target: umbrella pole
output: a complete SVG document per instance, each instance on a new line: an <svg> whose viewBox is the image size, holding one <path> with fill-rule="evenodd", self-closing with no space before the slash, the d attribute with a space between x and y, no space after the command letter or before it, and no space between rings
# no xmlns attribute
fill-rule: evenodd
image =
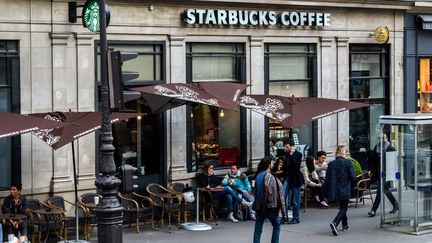
<svg viewBox="0 0 432 243"><path fill-rule="evenodd" d="M79 220L78 199L78 195L77 180L76 169L75 152L74 143L72 140L72 148L73 166L74 180L75 198L75 208L76 226L76 241L80 240L79 239Z"/></svg>

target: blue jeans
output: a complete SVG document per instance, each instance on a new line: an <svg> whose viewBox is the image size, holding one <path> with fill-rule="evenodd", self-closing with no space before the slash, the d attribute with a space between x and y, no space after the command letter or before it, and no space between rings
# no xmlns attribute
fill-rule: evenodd
<svg viewBox="0 0 432 243"><path fill-rule="evenodd" d="M222 191L216 192L212 197L218 199L224 197L226 198L227 209L227 213L229 214L233 212L233 198L239 203L241 203L242 199L237 192L232 189L232 188L228 186L223 188L225 189Z"/></svg>
<svg viewBox="0 0 432 243"><path fill-rule="evenodd" d="M273 210L269 209L264 215L257 213L256 217L256 221L254 231L254 238L253 243L260 243L260 242L262 231L263 226L265 219L268 219L271 223L273 227L273 231L272 236L271 243L279 243L280 226L280 222L278 216L278 214L279 210Z"/></svg>
<svg viewBox="0 0 432 243"><path fill-rule="evenodd" d="M299 212L300 210L300 187L296 187L289 184L287 178L284 182L283 186L284 192L284 198L286 205L286 213L288 216L288 209L290 205L290 193L292 194L293 206L293 219L297 221L298 222L300 222Z"/></svg>
<svg viewBox="0 0 432 243"><path fill-rule="evenodd" d="M340 221L342 221L342 227L348 227L347 214L349 199L345 199L347 200L339 200L339 211L335 218L334 217L333 222L336 227L339 225Z"/></svg>

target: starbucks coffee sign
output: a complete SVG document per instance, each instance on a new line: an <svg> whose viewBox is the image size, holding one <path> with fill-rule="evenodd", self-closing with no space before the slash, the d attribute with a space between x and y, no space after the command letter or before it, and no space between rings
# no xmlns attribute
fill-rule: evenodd
<svg viewBox="0 0 432 243"><path fill-rule="evenodd" d="M317 27L330 26L331 22L331 13L315 12L308 12L286 11L279 13L272 11L242 10L221 10L199 9L187 9L184 14L184 21L188 24L215 25L241 25L264 26L272 26L276 25L289 26L315 26Z"/></svg>

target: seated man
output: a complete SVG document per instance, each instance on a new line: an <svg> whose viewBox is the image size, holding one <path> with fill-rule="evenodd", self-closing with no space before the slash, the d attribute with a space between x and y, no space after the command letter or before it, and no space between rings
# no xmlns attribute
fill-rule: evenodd
<svg viewBox="0 0 432 243"><path fill-rule="evenodd" d="M16 214L27 215L28 210L27 205L27 201L25 197L21 195L22 186L21 183L15 182L11 184L10 190L10 194L4 200L2 207L2 213ZM6 220L4 225L5 229L4 228L5 235L13 234L19 236L20 242L25 242L27 239L27 218L19 220Z"/></svg>
<svg viewBox="0 0 432 243"><path fill-rule="evenodd" d="M316 172L318 175L320 180L323 182L325 181L326 169L327 171L328 164L326 161L326 152L324 151L318 151L317 154L317 159L315 163L315 168Z"/></svg>
<svg viewBox="0 0 432 243"><path fill-rule="evenodd" d="M248 207L248 211L249 215L252 220L256 220L255 213L252 209L251 207L254 200L254 195L253 197L252 189L247 176L242 171L238 170L238 169L237 165L233 164L230 170L227 174L222 181L222 185L231 187L237 191L242 194L243 198L244 199L249 202Z"/></svg>
<svg viewBox="0 0 432 243"><path fill-rule="evenodd" d="M227 204L227 215L228 213L227 219L237 224L238 220L233 216L233 200L235 200L239 203L246 207L250 206L251 204L242 199L236 191L230 187L225 187L220 184L220 180L214 175L213 170L213 165L206 163L203 167L203 173L197 175L197 187L204 187L211 191L211 190L216 189L223 189L218 191L213 194L213 198L221 198L225 197Z"/></svg>

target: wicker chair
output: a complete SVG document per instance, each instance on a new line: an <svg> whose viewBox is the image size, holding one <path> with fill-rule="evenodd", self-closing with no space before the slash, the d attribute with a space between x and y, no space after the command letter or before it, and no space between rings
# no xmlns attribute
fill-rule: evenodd
<svg viewBox="0 0 432 243"><path fill-rule="evenodd" d="M177 213L177 222L180 223L181 219L181 212L183 195L179 195L168 189L159 184L152 183L146 186L146 190L153 201L155 207L161 209L161 216L160 214L161 222L161 226L164 227L164 213L167 212L168 214L173 213ZM168 199L163 196L164 194L169 194L174 195L174 199ZM170 218L170 215L167 216Z"/></svg>
<svg viewBox="0 0 432 243"><path fill-rule="evenodd" d="M41 202L37 199L28 199L27 201L28 213L28 223L29 221L28 230L28 234L30 235L31 241L32 242L37 242L41 242L42 234L44 233L48 233L48 226L50 226L50 228L55 228L59 230L63 229L62 228L62 225L57 223L57 225L54 224L57 222L52 221L48 221L43 217L39 214L33 211L40 209L49 208L49 206ZM37 241L36 241L36 237L37 237Z"/></svg>
<svg viewBox="0 0 432 243"><path fill-rule="evenodd" d="M180 196L182 197L182 207L181 209L183 213L184 221L186 224L187 222L188 216L188 212L194 212L196 209L196 202L188 202L183 194L186 187L185 184L177 182L175 183L174 183L170 186L170 190L174 193L176 193Z"/></svg>
<svg viewBox="0 0 432 243"><path fill-rule="evenodd" d="M370 182L370 173L369 171L361 174L357 176L357 179L355 187L356 197L356 202L355 207L357 208L359 201L362 201L364 206L365 202L365 199L370 199L373 204L373 199L370 187L371 183Z"/></svg>
<svg viewBox="0 0 432 243"><path fill-rule="evenodd" d="M93 209L85 206L87 204L93 204L95 203L94 198L97 197L101 198L102 196L96 193L85 193L80 196L79 199L80 204L84 207L85 211L85 235L86 235L85 239L89 240L91 235L92 230L97 226L97 223L96 216Z"/></svg>
<svg viewBox="0 0 432 243"><path fill-rule="evenodd" d="M64 199L63 197L59 196L53 196L48 199L48 204L50 207L64 209L62 210L67 210L66 208L66 204L69 204L71 206L75 207L77 205ZM73 230L75 229L76 221L76 216L67 216L67 213L63 213L63 225L64 223L63 237L66 241L67 239L67 231L69 230ZM79 220L79 224L81 227L81 233L82 231L84 237L86 237L86 233L85 218L86 210L82 205L78 205Z"/></svg>
<svg viewBox="0 0 432 243"><path fill-rule="evenodd" d="M153 211L154 204L152 199L146 196L144 196L134 192L130 194L123 194L119 191L118 195L122 202L124 209L124 221L129 224L130 228L132 223L135 219L136 229L136 233L140 233L140 219L150 218L150 222L152 230L155 230L154 223L154 209Z"/></svg>

